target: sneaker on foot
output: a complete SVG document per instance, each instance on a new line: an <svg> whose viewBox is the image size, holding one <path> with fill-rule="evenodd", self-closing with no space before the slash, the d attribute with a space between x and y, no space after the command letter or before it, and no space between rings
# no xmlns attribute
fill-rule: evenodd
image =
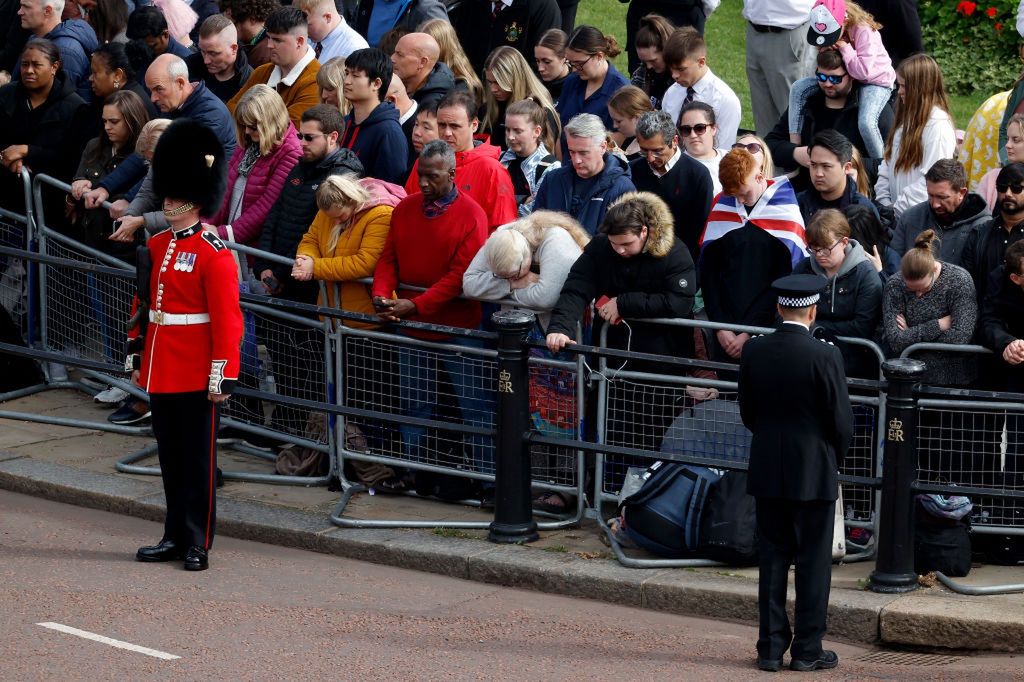
<svg viewBox="0 0 1024 682"><path fill-rule="evenodd" d="M107 389L97 393L94 397L94 401L101 404L112 405L118 404L127 398L129 394L123 389L116 387L108 387Z"/></svg>
<svg viewBox="0 0 1024 682"><path fill-rule="evenodd" d="M151 416L150 408L148 403L134 398L129 398L122 406L107 418L109 422L119 425L137 425L149 420Z"/></svg>

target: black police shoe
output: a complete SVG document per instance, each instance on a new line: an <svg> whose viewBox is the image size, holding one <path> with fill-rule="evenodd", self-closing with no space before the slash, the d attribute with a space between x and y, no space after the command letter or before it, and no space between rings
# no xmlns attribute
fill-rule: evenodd
<svg viewBox="0 0 1024 682"><path fill-rule="evenodd" d="M791 670L803 672L810 672L818 670L825 670L835 668L838 664L838 655L833 651L827 650L823 650L817 659L811 660L792 659L790 666Z"/></svg>
<svg viewBox="0 0 1024 682"><path fill-rule="evenodd" d="M770 659L759 657L757 659L757 666L761 671L777 672L781 670L783 665L782 659Z"/></svg>
<svg viewBox="0 0 1024 682"><path fill-rule="evenodd" d="M164 562L182 558L183 554L183 549L173 541L165 538L160 541L157 545L140 547L137 551L136 556L137 560L143 562Z"/></svg>
<svg viewBox="0 0 1024 682"><path fill-rule="evenodd" d="M198 546L191 546L188 550L184 558L184 570L197 571L207 570L208 566L208 551Z"/></svg>

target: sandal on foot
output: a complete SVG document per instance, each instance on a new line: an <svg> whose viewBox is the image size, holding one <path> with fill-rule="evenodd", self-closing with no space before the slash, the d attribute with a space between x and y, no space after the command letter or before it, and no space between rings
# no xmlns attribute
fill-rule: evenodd
<svg viewBox="0 0 1024 682"><path fill-rule="evenodd" d="M575 500L559 492L551 491L543 494L534 499L532 504L534 509L550 513L559 514L565 514L571 512L575 505Z"/></svg>

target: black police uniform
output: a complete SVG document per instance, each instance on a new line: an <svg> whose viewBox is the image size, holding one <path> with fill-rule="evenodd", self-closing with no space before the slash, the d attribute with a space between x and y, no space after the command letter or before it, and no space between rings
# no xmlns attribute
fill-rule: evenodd
<svg viewBox="0 0 1024 682"><path fill-rule="evenodd" d="M773 334L755 338L745 345L740 362L739 401L743 423L753 434L749 459L748 492L755 497L760 549L759 595L760 629L757 650L761 660L779 665L787 648L795 661L817 661L821 656L831 578L831 550L839 467L853 436L853 421L840 350L811 336L804 325L782 322ZM825 285L825 279L811 275L791 275L775 281L772 286L780 293L780 306L805 307ZM795 632L791 630L786 610L788 568L795 562L796 601Z"/></svg>

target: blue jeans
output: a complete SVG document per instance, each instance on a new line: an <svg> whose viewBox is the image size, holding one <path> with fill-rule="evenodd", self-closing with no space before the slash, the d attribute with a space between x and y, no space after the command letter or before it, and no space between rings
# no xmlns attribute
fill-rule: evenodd
<svg viewBox="0 0 1024 682"><path fill-rule="evenodd" d="M413 346L402 346L399 350L401 409L403 415L424 419L436 418L438 399L439 370L443 366L449 377L459 410L461 422L466 425L492 429L495 420L494 372L492 363L486 358L445 350ZM404 455L414 461L430 461L434 459L427 448L427 427L403 424L400 428ZM470 448L474 469L481 473L494 473L494 448L490 436L465 435L462 443ZM484 348L482 340L454 336L447 343L468 348Z"/></svg>
<svg viewBox="0 0 1024 682"><path fill-rule="evenodd" d="M892 94L892 89L877 85L861 84L858 105L858 128L869 158L882 158L884 154L884 141L878 123L880 115ZM788 114L789 132L801 133L803 124L803 112L808 98L817 89L817 78L813 76L798 80L792 85Z"/></svg>

